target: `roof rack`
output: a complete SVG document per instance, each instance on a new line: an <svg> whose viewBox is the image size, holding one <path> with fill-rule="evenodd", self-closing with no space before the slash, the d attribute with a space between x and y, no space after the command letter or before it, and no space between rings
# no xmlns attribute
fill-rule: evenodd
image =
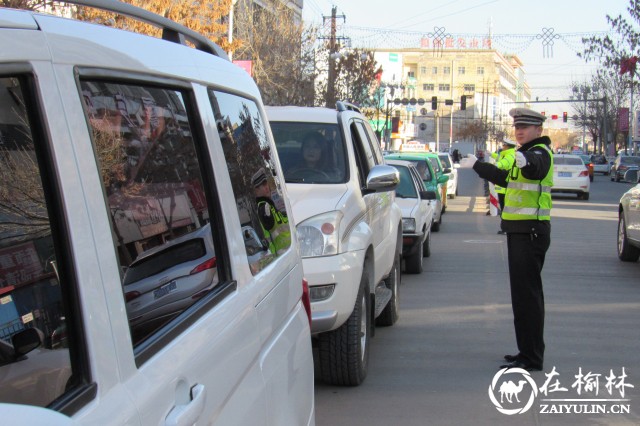
<svg viewBox="0 0 640 426"><path fill-rule="evenodd" d="M146 23L161 29L162 31L162 39L183 45L187 45L186 41L192 42L196 49L222 58L228 60L228 55L221 47L201 34L171 20L141 8L115 0L54 0L54 1L99 9L123 15Z"/></svg>
<svg viewBox="0 0 640 426"><path fill-rule="evenodd" d="M361 110L355 105L351 103L344 101L337 101L336 104L336 109L341 112L343 111L347 111L347 110L356 112L361 113Z"/></svg>

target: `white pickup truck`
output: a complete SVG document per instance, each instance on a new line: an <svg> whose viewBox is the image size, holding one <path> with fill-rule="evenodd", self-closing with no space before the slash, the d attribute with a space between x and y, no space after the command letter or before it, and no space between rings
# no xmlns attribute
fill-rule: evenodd
<svg viewBox="0 0 640 426"><path fill-rule="evenodd" d="M312 331L316 350L316 375L325 382L338 385L359 385L367 375L370 338L374 331L373 324L391 326L398 318L398 287L400 280L400 259L402 248L402 214L395 201L395 189L400 179L396 169L384 163L379 142L364 116L354 106L338 101L336 109L304 107L266 107L286 183L302 257L304 274L309 284L312 313Z"/></svg>

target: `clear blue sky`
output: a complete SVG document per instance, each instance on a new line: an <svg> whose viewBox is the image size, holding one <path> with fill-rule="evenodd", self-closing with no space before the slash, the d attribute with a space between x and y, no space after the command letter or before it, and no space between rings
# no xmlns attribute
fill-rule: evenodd
<svg viewBox="0 0 640 426"><path fill-rule="evenodd" d="M308 22L322 23L322 16L330 16L332 6L337 6L337 15L345 15L347 22L337 21L342 25L338 33L344 35L356 34L354 45L366 43L366 40L357 40L357 34L374 34L363 28L388 32L390 39L402 32L433 32L435 27L444 27L447 33L486 36L491 26L496 48L503 53L515 53L523 60L528 82L531 86L534 99L537 95L542 100L568 96L571 82L584 82L597 64L587 63L576 56L576 51L582 51L581 38L591 33L602 33L610 30L605 15L617 16L621 14L628 19L629 15L626 9L630 0L537 0L532 1L512 0L353 0L304 0L303 19ZM543 28L550 28L561 37L553 40L553 57L545 57L541 39L533 39L529 36L542 34Z"/></svg>

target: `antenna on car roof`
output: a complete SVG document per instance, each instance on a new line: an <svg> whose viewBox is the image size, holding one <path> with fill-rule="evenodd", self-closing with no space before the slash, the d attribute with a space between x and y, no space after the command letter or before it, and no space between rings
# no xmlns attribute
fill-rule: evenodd
<svg viewBox="0 0 640 426"><path fill-rule="evenodd" d="M337 101L336 104L336 109L341 112L344 111L348 110L353 111L360 113L361 112L359 108L355 105L344 101Z"/></svg>
<svg viewBox="0 0 640 426"><path fill-rule="evenodd" d="M154 26L162 30L162 39L183 45L187 45L185 40L191 42L197 50L209 53L222 58L228 60L226 52L218 45L199 33L169 19L146 10L129 4L113 0L53 0L55 1L99 9L123 15L146 23Z"/></svg>

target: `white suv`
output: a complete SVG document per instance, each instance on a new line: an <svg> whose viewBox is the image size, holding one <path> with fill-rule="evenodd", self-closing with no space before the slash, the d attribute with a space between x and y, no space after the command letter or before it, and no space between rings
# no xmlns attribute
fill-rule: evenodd
<svg viewBox="0 0 640 426"><path fill-rule="evenodd" d="M402 214L395 202L394 190L400 180L397 170L384 164L379 142L363 115L350 105L338 101L337 109L302 107L266 107L292 205L303 262L304 274L309 283L312 311L312 327L318 352L316 370L319 378L328 383L342 385L358 385L364 380L368 368L369 339L373 332L374 319L378 325L393 325L398 318L398 287L400 279L400 261L402 238Z"/></svg>
<svg viewBox="0 0 640 426"><path fill-rule="evenodd" d="M221 49L204 37L166 19L118 2L88 1L162 27L166 40L43 14L0 8L0 359L0 414L3 424L157 425L162 424L277 425L314 425L314 384L309 305L294 227L288 220L290 205L258 89L247 72L230 63ZM277 220L267 223L262 216L266 212Z"/></svg>

